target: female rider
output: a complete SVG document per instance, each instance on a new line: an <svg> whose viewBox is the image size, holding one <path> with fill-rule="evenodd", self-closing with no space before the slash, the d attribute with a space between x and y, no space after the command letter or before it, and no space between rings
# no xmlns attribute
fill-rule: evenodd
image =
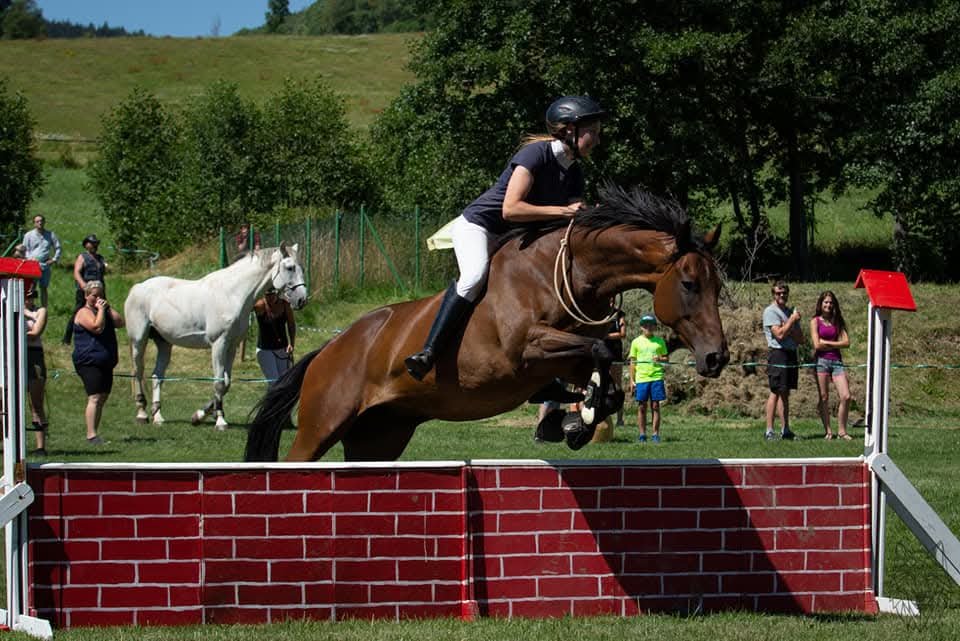
<svg viewBox="0 0 960 641"><path fill-rule="evenodd" d="M498 237L514 226L559 218L571 218L582 206L584 179L578 159L589 155L599 142L600 122L608 115L595 100L585 96L565 96L553 102L546 112L547 135L527 137L520 149L511 159L496 183L466 208L454 224L451 235L460 273L459 279L447 289L422 351L405 358L405 365L410 375L420 381L433 368L438 352L442 350L459 328L473 306L486 281L491 253Z"/></svg>

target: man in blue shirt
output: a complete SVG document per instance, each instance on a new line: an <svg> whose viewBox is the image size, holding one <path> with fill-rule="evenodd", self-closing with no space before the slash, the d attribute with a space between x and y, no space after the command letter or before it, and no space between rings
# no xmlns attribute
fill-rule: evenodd
<svg viewBox="0 0 960 641"><path fill-rule="evenodd" d="M800 313L787 305L789 294L789 287L784 281L778 281L771 288L773 302L763 310L763 328L768 347L768 380L770 392L765 406L766 424L765 438L773 441L776 437L774 431L774 415L779 413L782 427L781 438L789 440L797 437L789 428L789 400L790 390L797 389L798 377L798 362L797 351L798 345L806 341L800 326Z"/></svg>

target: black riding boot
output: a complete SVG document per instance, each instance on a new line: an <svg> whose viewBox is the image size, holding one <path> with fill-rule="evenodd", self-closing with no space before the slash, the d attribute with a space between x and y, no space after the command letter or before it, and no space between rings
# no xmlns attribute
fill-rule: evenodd
<svg viewBox="0 0 960 641"><path fill-rule="evenodd" d="M457 294L454 282L447 288L439 310L434 320L422 351L410 356L405 359L405 365L411 376L418 380L423 380L427 373L433 368L437 352L445 348L450 338L460 327L462 321L473 307L473 303Z"/></svg>

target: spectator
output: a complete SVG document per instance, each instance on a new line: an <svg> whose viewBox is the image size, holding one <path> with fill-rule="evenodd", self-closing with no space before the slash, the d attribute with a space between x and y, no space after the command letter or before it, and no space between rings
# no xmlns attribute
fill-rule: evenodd
<svg viewBox="0 0 960 641"><path fill-rule="evenodd" d="M103 408L112 389L113 381L113 371L118 361L118 350L116 329L124 326L123 318L112 308L104 297L104 286L100 280L89 280L84 285L85 303L75 314L72 322L75 336L73 355L73 363L88 396L85 411L86 435L87 443L96 446L105 443L97 433Z"/></svg>
<svg viewBox="0 0 960 641"><path fill-rule="evenodd" d="M271 381L275 381L292 366L296 327L293 311L289 303L279 295L275 289L271 288L255 303L254 310L258 325L258 337L256 353L257 359L265 378Z"/></svg>
<svg viewBox="0 0 960 641"><path fill-rule="evenodd" d="M816 360L816 374L819 396L818 410L825 430L825 439L829 440L833 438L830 422L829 393L829 379L831 378L836 389L839 401L837 421L838 425L837 438L845 440L853 440L847 432L847 425L850 397L849 387L840 349L849 347L850 342L838 300L832 291L823 291L817 301L814 318L810 321L810 333Z"/></svg>
<svg viewBox="0 0 960 641"><path fill-rule="evenodd" d="M41 269L41 276L38 282L40 295L40 308L46 308L48 301L47 289L51 278L51 266L59 261L61 256L61 244L56 234L45 228L45 216L37 214L33 220L34 228L25 234L23 240L27 259L39 261Z"/></svg>
<svg viewBox="0 0 960 641"><path fill-rule="evenodd" d="M94 233L84 237L82 244L85 250L77 256L74 265L73 275L75 282L75 303L74 316L86 303L85 287L89 281L98 281L104 289L105 296L105 285L104 281L107 264L102 256L98 252L100 241ZM73 321L67 323L63 343L69 345L73 329Z"/></svg>
<svg viewBox="0 0 960 641"><path fill-rule="evenodd" d="M607 346L613 354L613 363L611 364L610 371L611 378L617 389L621 389L623 384L623 369L622 365L623 357L623 340L626 336L626 331L625 314L619 307L616 311L616 316L611 322L608 333L605 339ZM624 409L622 404L617 413L616 426L623 426L623 417ZM611 307L615 306L615 299L611 299Z"/></svg>
<svg viewBox="0 0 960 641"><path fill-rule="evenodd" d="M261 239L259 231L253 234L253 246L250 245L250 223L242 223L239 231L235 237L236 248L238 256L244 255L252 249L257 250L261 248Z"/></svg>
<svg viewBox="0 0 960 641"><path fill-rule="evenodd" d="M36 449L32 454L43 457L47 455L45 447L47 440L48 422L45 412L44 404L45 396L46 368L41 336L46 326L47 318L47 308L36 306L39 285L35 282L26 292L24 314L27 331L26 339L27 381L28 397L31 414L32 428L35 432Z"/></svg>
<svg viewBox="0 0 960 641"><path fill-rule="evenodd" d="M631 389L638 404L638 442L647 442L647 405L649 401L653 434L650 441L660 443L660 428L661 424L660 403L666 399L663 363L668 360L668 351L665 341L660 337L653 335L658 323L653 315L643 315L640 320L642 334L631 343L629 372Z"/></svg>
<svg viewBox="0 0 960 641"><path fill-rule="evenodd" d="M14 246L11 256L12 258L26 260L26 247L21 243Z"/></svg>
<svg viewBox="0 0 960 641"><path fill-rule="evenodd" d="M768 347L768 381L770 392L765 406L766 426L765 438L773 441L776 437L774 431L774 416L779 412L781 424L781 438L787 440L796 438L789 425L789 400L790 390L797 389L798 377L798 364L797 349L805 340L799 324L800 313L786 304L789 296L789 287L784 281L778 281L771 288L774 301L763 310L763 328Z"/></svg>

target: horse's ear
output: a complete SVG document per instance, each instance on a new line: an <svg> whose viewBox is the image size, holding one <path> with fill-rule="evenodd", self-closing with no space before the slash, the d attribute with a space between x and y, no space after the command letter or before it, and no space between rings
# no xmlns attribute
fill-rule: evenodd
<svg viewBox="0 0 960 641"><path fill-rule="evenodd" d="M285 241L281 241L279 247L282 257L287 257L288 255L287 247Z"/></svg>
<svg viewBox="0 0 960 641"><path fill-rule="evenodd" d="M705 248L712 252L718 244L720 237L722 228L722 224L718 224L715 228L709 232L704 237L704 244Z"/></svg>

